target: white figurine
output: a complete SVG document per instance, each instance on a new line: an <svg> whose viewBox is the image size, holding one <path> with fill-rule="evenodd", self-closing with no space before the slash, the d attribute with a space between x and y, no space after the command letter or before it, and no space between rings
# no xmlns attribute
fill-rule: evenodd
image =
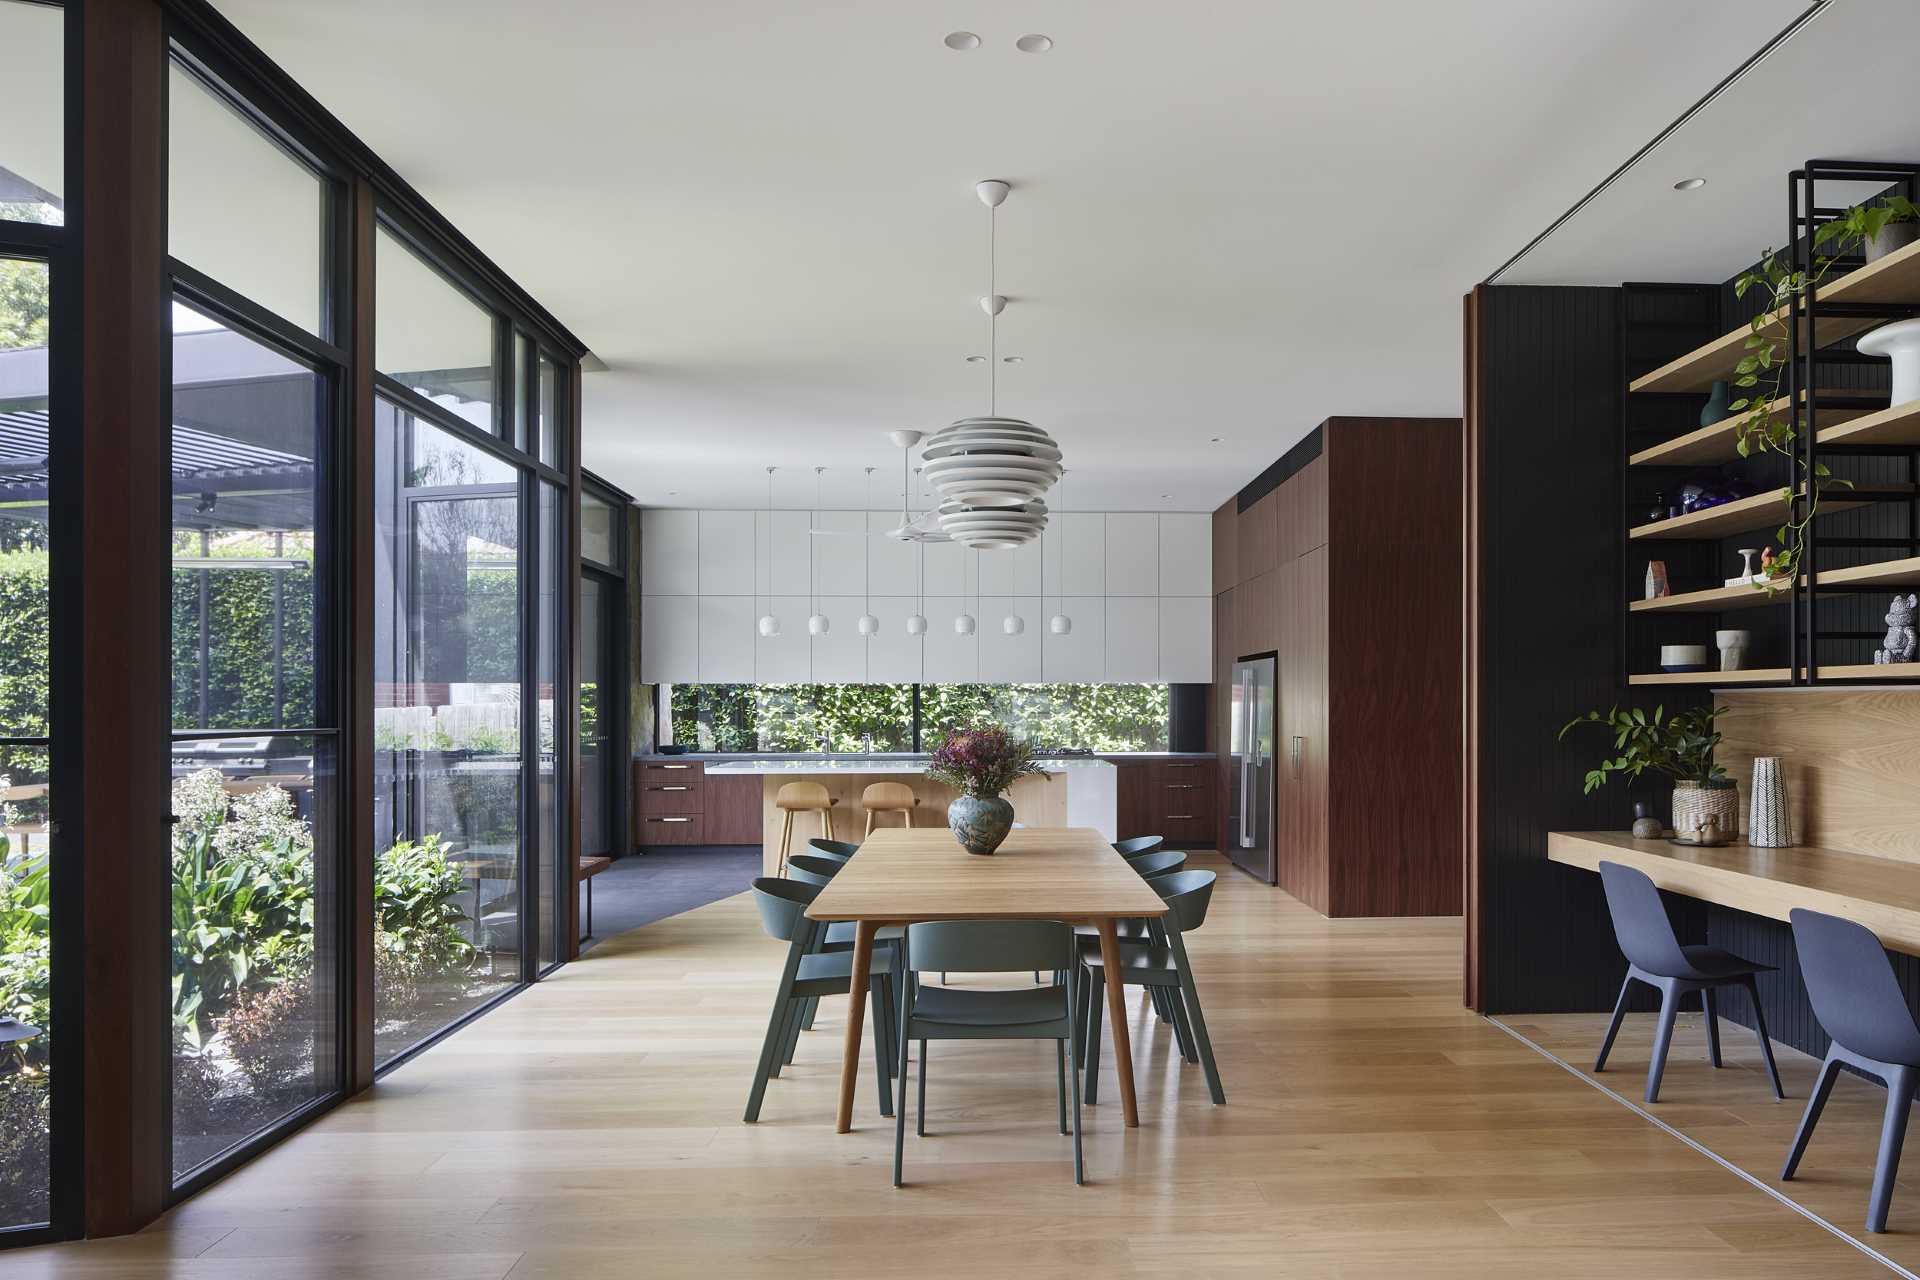
<svg viewBox="0 0 1920 1280"><path fill-rule="evenodd" d="M1885 647L1875 652L1874 663L1880 665L1913 661L1916 653L1915 610L1920 600L1914 593L1903 598L1897 595L1892 599L1886 619L1888 630L1884 640Z"/></svg>

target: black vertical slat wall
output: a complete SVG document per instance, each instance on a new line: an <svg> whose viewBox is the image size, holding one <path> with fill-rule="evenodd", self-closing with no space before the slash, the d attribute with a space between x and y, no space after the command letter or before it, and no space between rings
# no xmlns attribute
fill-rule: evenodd
<svg viewBox="0 0 1920 1280"><path fill-rule="evenodd" d="M1562 723L1590 708L1606 709L1623 696L1622 626L1625 517L1622 416L1622 290L1610 288L1490 286L1481 291L1479 330L1480 533L1482 595L1478 609L1480 753L1481 1007L1488 1013L1589 1011L1610 1008L1624 971L1596 876L1547 861L1548 831L1623 829L1631 822L1630 799L1618 785L1584 797L1581 779L1604 745L1596 738L1554 739ZM1704 931L1695 905L1676 906L1683 926Z"/></svg>

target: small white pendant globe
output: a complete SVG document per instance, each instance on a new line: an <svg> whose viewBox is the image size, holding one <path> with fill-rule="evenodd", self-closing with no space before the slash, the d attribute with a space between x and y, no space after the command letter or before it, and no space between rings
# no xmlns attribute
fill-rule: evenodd
<svg viewBox="0 0 1920 1280"><path fill-rule="evenodd" d="M827 634L830 629L830 622L827 616L817 613L809 617L808 622L809 633L816 636Z"/></svg>
<svg viewBox="0 0 1920 1280"><path fill-rule="evenodd" d="M877 633L879 629L879 620L871 614L862 614L857 621L857 629L862 636L871 636Z"/></svg>
<svg viewBox="0 0 1920 1280"><path fill-rule="evenodd" d="M1003 629L1006 635L1019 635L1023 633L1025 628L1024 619L1017 614L1010 614L1003 620Z"/></svg>
<svg viewBox="0 0 1920 1280"><path fill-rule="evenodd" d="M962 614L956 617L954 623L954 631L960 635L971 635L975 633L976 621L972 615Z"/></svg>
<svg viewBox="0 0 1920 1280"><path fill-rule="evenodd" d="M908 617L906 621L906 630L909 635L918 636L922 635L927 631L928 625L927 620L923 615L915 614Z"/></svg>
<svg viewBox="0 0 1920 1280"><path fill-rule="evenodd" d="M1049 627L1051 632L1056 635L1066 635L1072 632L1072 621L1070 617L1064 614L1056 614L1050 620Z"/></svg>
<svg viewBox="0 0 1920 1280"><path fill-rule="evenodd" d="M779 636L781 632L781 625L779 620L776 616L769 614L758 618L758 633L763 637L771 638Z"/></svg>

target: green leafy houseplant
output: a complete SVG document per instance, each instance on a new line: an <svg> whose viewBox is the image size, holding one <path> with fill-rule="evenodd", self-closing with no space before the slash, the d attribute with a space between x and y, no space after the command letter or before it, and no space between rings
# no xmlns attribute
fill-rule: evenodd
<svg viewBox="0 0 1920 1280"><path fill-rule="evenodd" d="M1776 576L1756 587L1776 591L1803 570L1801 555L1805 529L1817 512L1821 488L1828 485L1851 486L1848 481L1834 479L1826 465L1815 462L1808 474L1793 445L1808 423L1800 404L1774 411L1789 367L1781 351L1788 341L1791 306L1824 283L1842 253L1851 247L1876 238L1889 223L1920 220L1920 207L1904 197L1887 196L1870 206L1855 206L1817 228L1812 239L1812 270L1796 270L1770 248L1757 266L1736 279L1735 296L1743 298L1752 290L1763 290L1763 308L1751 321L1732 384L1743 393L1728 406L1736 416L1736 447L1742 458L1769 451L1791 458L1796 469L1795 482L1782 490L1788 520L1775 532L1783 550L1775 560ZM1793 511L1796 493L1805 495L1797 517Z"/></svg>
<svg viewBox="0 0 1920 1280"><path fill-rule="evenodd" d="M1622 709L1617 704L1607 712L1591 711L1568 722L1559 732L1559 740L1578 725L1596 724L1613 733L1613 754L1585 775L1584 793L1589 794L1603 786L1614 773L1634 780L1649 771L1667 775L1676 783L1721 790L1732 785L1723 768L1712 758L1722 736L1714 727L1715 717L1727 708L1700 708L1665 717L1663 704L1649 713L1640 708Z"/></svg>

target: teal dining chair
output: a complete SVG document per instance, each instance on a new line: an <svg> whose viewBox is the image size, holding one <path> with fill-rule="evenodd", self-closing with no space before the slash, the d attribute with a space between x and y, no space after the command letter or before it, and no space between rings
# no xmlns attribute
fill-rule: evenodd
<svg viewBox="0 0 1920 1280"><path fill-rule="evenodd" d="M1076 1185L1084 1184L1078 1063L1074 1043L1074 936L1068 924L1048 921L958 921L912 924L907 929L906 951L912 968L903 975L896 1078L894 1186L903 1186L903 1173L908 1045L919 1041L916 1133L925 1135L928 1043L934 1040L976 1039L1051 1039L1055 1040L1060 1132L1073 1138L1073 1172ZM961 989L920 985L915 979L920 972L947 970L983 973L1062 969L1068 972L1067 984L1017 988ZM1071 1092L1071 1128L1067 1101Z"/></svg>
<svg viewBox="0 0 1920 1280"><path fill-rule="evenodd" d="M1213 1103L1224 1104L1226 1100L1183 938L1204 924L1216 875L1211 870L1180 871L1149 881L1169 907L1158 923L1165 940L1127 945L1118 953L1120 975L1124 984L1141 986L1162 997L1165 1017L1172 1022L1183 1059L1202 1064ZM1097 996L1106 979L1104 959L1097 941L1079 940L1079 962L1087 974L1077 987L1076 1015L1086 1073L1085 1097L1090 1106L1096 1103L1102 1002Z"/></svg>
<svg viewBox="0 0 1920 1280"><path fill-rule="evenodd" d="M789 945L744 1117L746 1123L758 1122L768 1080L779 1075L782 1063L790 1063L803 1018L812 1000L851 992L852 954L820 952L817 945L824 928L804 913L819 891L818 887L771 876L753 880L752 890L765 932ZM892 950L876 950L872 958L869 983L874 1022L874 1043L881 1115L893 1115L890 1089L898 1030Z"/></svg>

